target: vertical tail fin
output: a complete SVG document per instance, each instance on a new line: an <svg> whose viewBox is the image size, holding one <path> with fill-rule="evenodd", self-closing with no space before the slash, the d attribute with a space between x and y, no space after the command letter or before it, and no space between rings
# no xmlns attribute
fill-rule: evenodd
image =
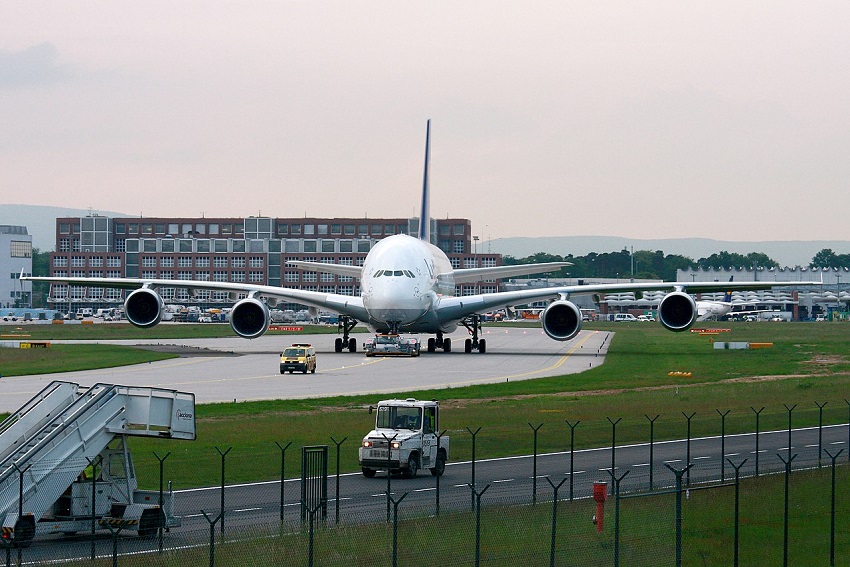
<svg viewBox="0 0 850 567"><path fill-rule="evenodd" d="M732 292L730 289L729 292L728 290L724 296L723 302L730 303L732 299ZM729 281L732 282L734 276L730 276L730 277Z"/></svg>
<svg viewBox="0 0 850 567"><path fill-rule="evenodd" d="M429 180L430 158L430 119L428 119L426 126L426 140L425 157L421 209L419 224L418 239L430 242L430 193Z"/></svg>

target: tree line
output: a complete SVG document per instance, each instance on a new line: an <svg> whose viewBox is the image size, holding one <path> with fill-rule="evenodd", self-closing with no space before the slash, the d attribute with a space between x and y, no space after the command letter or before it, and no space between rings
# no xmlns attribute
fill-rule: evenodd
<svg viewBox="0 0 850 567"><path fill-rule="evenodd" d="M763 253L753 252L745 255L724 251L696 260L682 255L670 254L665 255L663 251L654 251L644 250L631 252L626 249L618 252L600 253L592 252L583 256L567 255L563 256L541 252L522 258L505 255L502 260L507 265L568 261L574 264L551 274L551 277L660 279L666 281L675 281L677 270L698 269L724 269L732 267L750 269L779 267L779 263ZM836 254L832 249L822 249L811 260L808 267L817 268L850 267L850 254Z"/></svg>

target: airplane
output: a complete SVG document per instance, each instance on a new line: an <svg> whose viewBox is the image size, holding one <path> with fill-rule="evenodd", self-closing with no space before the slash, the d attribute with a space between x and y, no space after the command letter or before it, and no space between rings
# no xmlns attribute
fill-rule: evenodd
<svg viewBox="0 0 850 567"><path fill-rule="evenodd" d="M233 301L245 295L232 306L229 323L236 334L247 339L257 338L267 332L270 321L270 310L282 302L292 302L339 314L339 329L342 336L335 339L335 352L357 352L357 343L349 332L360 322L376 333L419 333L435 335L427 339L427 352L452 352L451 338L445 336L464 325L471 335L464 342L464 352L486 353L486 340L480 336L482 315L490 311L549 300L539 317L544 333L556 341L567 341L578 335L583 324L580 308L568 299L571 295L656 290L667 292L658 305L658 321L670 331L685 331L698 319L697 305L691 294L730 289L765 289L773 287L819 285L819 282L741 282L735 283L701 282L625 283L566 286L454 296L455 284L557 271L570 262L558 262L461 269L453 269L446 254L430 242L430 151L431 129L429 119L426 125L425 159L418 235L396 234L378 241L368 253L362 267L302 261L289 261L299 269L357 278L362 282L360 296L354 296L245 283L140 278L24 277L20 279L91 287L132 289L124 303L125 315L131 324L143 328L152 327L162 320L165 304L157 289L164 288L228 292Z"/></svg>
<svg viewBox="0 0 850 567"><path fill-rule="evenodd" d="M736 316L747 315L771 311L771 309L759 309L734 311L734 306L751 305L754 303L732 303L732 290L727 290L722 301L718 300L696 300L697 314L697 321L719 320L723 316ZM728 282L732 282L734 276L731 276Z"/></svg>

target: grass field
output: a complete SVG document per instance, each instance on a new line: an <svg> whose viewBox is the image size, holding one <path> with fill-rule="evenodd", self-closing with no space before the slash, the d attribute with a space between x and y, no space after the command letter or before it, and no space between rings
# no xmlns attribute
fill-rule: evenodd
<svg viewBox="0 0 850 567"><path fill-rule="evenodd" d="M569 440L569 428L564 421L581 422L576 431L576 448L603 446L610 443L611 427L606 417L623 418L618 427L618 443L645 441L648 435L648 416L660 415L655 424L656 440L684 437L687 422L681 413L695 414L691 422L692 436L719 435L720 419L717 411L731 410L726 419L727 434L754 430L754 408L765 408L759 417L762 430L787 427L787 414L784 404L798 404L793 414L794 427L818 424L818 403L824 404L824 423L847 423L850 376L850 343L845 339L849 328L841 323L733 323L717 325L732 330L719 336L731 341L774 342L773 349L713 351L707 337L689 333L675 334L648 323L626 324L590 325L617 331L604 365L584 373L519 382L407 393L403 395L443 401L442 425L452 437L452 460L469 459L472 447L466 428L483 428L477 439L477 457L484 458L530 452L532 438L528 424L545 423L539 434L540 452L565 450ZM197 409L198 440L190 443L131 439L142 483L152 487L156 470L151 451L173 453L168 462L169 476L179 488L216 484L219 459L215 447L234 447L230 459L251 464L231 468L228 477L233 482L273 479L279 475L279 453L274 441L296 446L329 443L331 438L350 438L342 447L341 470L356 471L358 439L371 428L372 417L364 409L378 400L377 396L352 397L201 405ZM80 360L130 361L132 356L149 357L157 353L97 345L56 347L44 350L2 349L2 367L11 367L11 355L36 357L23 362L29 374L41 363L45 369L65 348ZM219 325L167 325L167 333L183 332L177 339L195 336L201 332L226 332L230 328ZM124 325L74 326L79 331L105 327L118 338L143 331ZM692 377L668 376L670 370L689 371ZM290 459L287 476L297 474L298 463ZM427 364L427 357L410 361L414 364Z"/></svg>
<svg viewBox="0 0 850 567"><path fill-rule="evenodd" d="M692 414L692 436L720 434L719 411L731 410L726 419L726 434L754 430L754 409L764 408L760 415L761 430L786 428L788 413L783 404L794 405L793 427L818 424L818 404L824 404L824 423L847 423L850 404L850 345L846 339L849 328L840 323L729 323L714 326L732 329L715 340L773 342L772 349L714 351L707 336L670 333L652 324L592 325L617 331L604 365L581 374L510 383L403 394L442 400L442 425L452 437L452 461L470 459L471 439L465 428L479 428L476 453L479 459L531 452L531 424L544 424L538 439L540 452L565 450L570 445L568 421L576 424L576 448L607 446L611 439L611 425L605 417L622 418L617 430L618 444L648 440L648 416L660 415L655 424L655 440L684 437L686 424L682 413ZM228 455L227 483L279 478L280 452L274 442L293 443L292 458L287 459L287 477L298 476L300 461L294 453L300 445L328 444L346 437L340 459L342 471L356 471L358 439L371 427L373 417L364 409L378 400L377 396L201 405L197 409L198 440L191 442L130 439L142 486L156 487L159 467L153 453L171 452L164 468L175 489L218 484L221 460L215 448L234 447ZM483 565L513 563L546 564L548 560L548 529L551 506L521 507L485 511ZM780 564L782 540L782 476L748 480L742 531L742 565ZM717 491L695 492L685 511L685 564L731 564L730 490L719 497ZM828 550L828 502L824 502L825 471L794 474L791 525L792 564L827 564L823 554ZM400 528L401 564L409 564L427 550L429 559L455 565L461 556L472 561L469 513L404 522ZM671 515L648 512L670 508L670 495L652 503L635 500L624 504L623 560L630 565L657 565L658 553L670 558ZM391 534L384 524L341 528L317 535L317 564L334 565L341 556L351 565L374 565L376 547L387 561ZM565 530L558 555L559 563L569 563L580 553L582 565L611 564L611 536L600 539L591 531L565 527L588 524L585 503L564 506L559 525ZM255 566L305 559L307 546L303 534L294 533L287 536L218 546L216 552L224 563L236 564L248 554ZM207 549L202 548L182 555L138 558L147 565L205 565ZM452 528L462 536L442 547L432 544ZM839 531L838 549L850 547L850 531ZM846 524L847 498L839 501L839 511ZM692 373L690 377L667 375L674 370ZM845 484L850 473L842 466L840 477ZM413 364L427 364L427 358L411 360ZM132 558L122 558L122 564L134 565Z"/></svg>

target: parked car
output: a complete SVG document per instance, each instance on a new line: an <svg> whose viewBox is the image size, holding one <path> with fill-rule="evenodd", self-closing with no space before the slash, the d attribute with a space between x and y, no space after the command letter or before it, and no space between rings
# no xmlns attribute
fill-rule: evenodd
<svg viewBox="0 0 850 567"><path fill-rule="evenodd" d="M614 322L633 322L638 321L638 318L633 315L629 313L619 313L614 315Z"/></svg>

